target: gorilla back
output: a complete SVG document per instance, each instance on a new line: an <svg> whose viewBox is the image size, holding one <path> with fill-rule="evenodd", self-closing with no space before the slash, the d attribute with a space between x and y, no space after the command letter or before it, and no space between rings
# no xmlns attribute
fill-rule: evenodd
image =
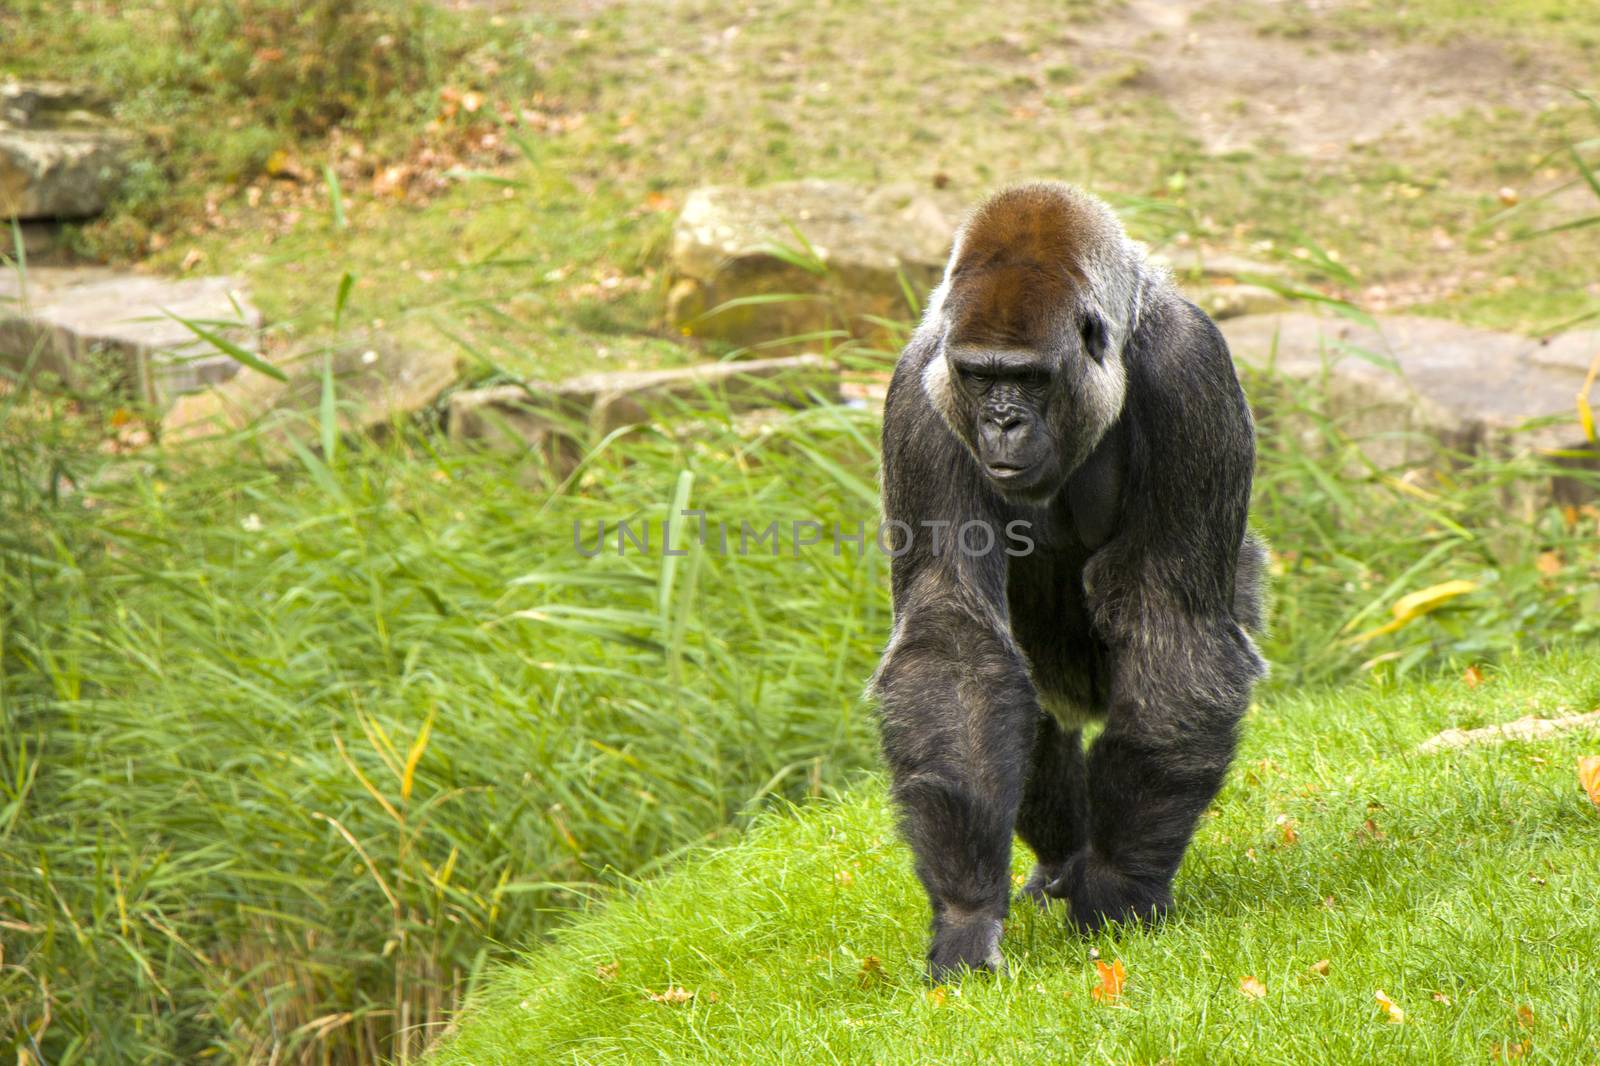
<svg viewBox="0 0 1600 1066"><path fill-rule="evenodd" d="M980 206L957 235L946 272L893 374L883 426L883 503L893 545L894 628L874 681L893 796L933 910L929 973L937 981L958 968L999 969L1001 924L1008 910L1011 840L1017 833L1038 858L1023 892L1034 901L1065 898L1072 924L1089 931L1109 921L1156 919L1171 903L1170 886L1199 816L1216 794L1235 749L1237 726L1265 666L1244 630L1259 626L1263 549L1245 528L1255 454L1252 421L1225 344L1214 324L1145 259L1104 203L1066 185L1034 184L1004 190ZM1085 758L1080 728L1098 717L1106 724Z"/></svg>

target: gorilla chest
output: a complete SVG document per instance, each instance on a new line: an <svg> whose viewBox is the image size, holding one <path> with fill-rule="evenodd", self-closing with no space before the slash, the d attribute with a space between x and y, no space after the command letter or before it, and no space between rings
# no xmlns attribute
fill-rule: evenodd
<svg viewBox="0 0 1600 1066"><path fill-rule="evenodd" d="M1069 728L1076 728L1084 718L1104 713L1109 685L1109 655L1106 645L1094 633L1083 590L1082 571L1091 553L1079 544L1066 544L1010 560L1008 576L1008 602L1012 635L1026 656L1041 704Z"/></svg>

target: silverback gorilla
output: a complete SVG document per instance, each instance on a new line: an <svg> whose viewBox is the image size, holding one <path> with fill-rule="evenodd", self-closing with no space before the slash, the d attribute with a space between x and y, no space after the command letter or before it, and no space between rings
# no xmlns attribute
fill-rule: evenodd
<svg viewBox="0 0 1600 1066"><path fill-rule="evenodd" d="M1171 904L1171 883L1199 817L1217 793L1234 752L1237 727L1265 665L1245 631L1260 626L1264 548L1246 530L1255 449L1252 420L1225 344L1214 324L1145 259L1104 203L1067 185L1039 183L1007 189L981 205L958 232L945 275L893 373L883 425L883 503L892 542L894 627L873 683L894 799L933 913L928 973L936 982L961 969L998 970L1014 831L1038 859L1023 892L1037 903L1064 898L1073 925L1089 932L1109 921L1157 919ZM1080 730L1097 718L1105 725L1085 759Z"/></svg>

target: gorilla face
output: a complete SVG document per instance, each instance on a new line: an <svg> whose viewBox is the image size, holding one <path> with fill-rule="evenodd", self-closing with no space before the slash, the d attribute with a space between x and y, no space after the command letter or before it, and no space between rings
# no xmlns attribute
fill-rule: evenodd
<svg viewBox="0 0 1600 1066"><path fill-rule="evenodd" d="M987 483L1004 497L1020 502L1038 502L1053 495L1095 446L1121 404L1122 377L1120 360L1107 367L1103 328L1093 315L1080 317L1075 330L1045 347L991 348L968 344L947 345L941 359L947 392L943 406L946 419L969 446Z"/></svg>
<svg viewBox="0 0 1600 1066"><path fill-rule="evenodd" d="M947 354L955 385L969 414L970 441L981 471L995 489L1007 496L1030 498L1061 484L1059 452L1047 420L1059 370L1042 353L1026 350L989 351L965 349Z"/></svg>

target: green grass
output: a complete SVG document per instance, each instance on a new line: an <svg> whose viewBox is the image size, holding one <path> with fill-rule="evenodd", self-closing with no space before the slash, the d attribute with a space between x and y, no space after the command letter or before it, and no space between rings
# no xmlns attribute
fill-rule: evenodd
<svg viewBox="0 0 1600 1066"><path fill-rule="evenodd" d="M835 799L766 818L739 843L695 858L626 899L596 909L489 983L432 1064L656 1062L861 1063L1104 1061L1153 1063L1489 1062L1505 1044L1535 1063L1600 1060L1600 989L1591 972L1600 945L1593 857L1600 845L1600 816L1577 786L1573 761L1600 745L1600 730L1544 741L1419 756L1412 749L1437 729L1596 706L1600 672L1592 647L1509 663L1474 691L1454 679L1384 690L1369 686L1272 697L1253 713L1239 760L1178 875L1176 911L1162 927L1079 939L1064 934L1060 915L1017 906L1002 943L1010 971L1000 979L972 976L931 997L920 975L927 911L876 778ZM1091 953L1124 963L1129 982L1115 1006L1096 1001ZM1405 1012L1403 1024L1386 1022L1374 997L1381 989ZM1264 999L1238 990L1246 974L1266 984ZM652 1001L671 987L694 993L687 1003ZM1298 839L1286 844L1281 818L1291 819ZM1028 857L1015 856L1019 883ZM1326 978L1309 970L1326 958Z"/></svg>

